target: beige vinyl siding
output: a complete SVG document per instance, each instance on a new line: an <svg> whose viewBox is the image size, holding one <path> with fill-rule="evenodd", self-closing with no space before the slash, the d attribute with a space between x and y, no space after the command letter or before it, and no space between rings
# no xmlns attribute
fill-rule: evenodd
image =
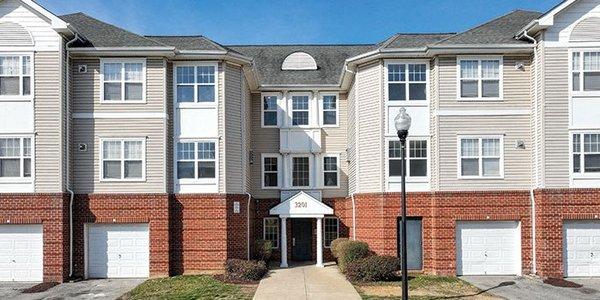
<svg viewBox="0 0 600 300"><path fill-rule="evenodd" d="M437 114L439 107L439 59L435 58L430 63L430 116L430 155L429 159L430 169L430 182L431 190L435 191L439 189L439 159L438 146L439 142L438 139L439 135L438 124L439 122Z"/></svg>
<svg viewBox="0 0 600 300"><path fill-rule="evenodd" d="M568 55L568 50L565 48L556 48L546 47L544 50L544 64L545 68L544 73L544 124L545 168L545 186L549 188L564 188L569 186L569 144L568 129L569 101L568 80L569 76Z"/></svg>
<svg viewBox="0 0 600 300"><path fill-rule="evenodd" d="M100 59L96 58L77 58L72 60L73 71L73 90L75 95L74 104L74 109L76 113L125 112L164 112L164 100L165 86L164 82L165 74L163 59L159 58L148 58L146 61L146 103L111 103L101 102L101 97L100 93L101 89L100 72ZM79 73L77 67L81 65L87 65L87 73Z"/></svg>
<svg viewBox="0 0 600 300"><path fill-rule="evenodd" d="M252 96L251 91L248 85L244 79L244 99L243 97L244 105L244 122L245 130L244 134L245 150L243 153L244 157L245 171L245 191L250 192L252 189L252 181L253 175L252 170L252 166L250 163L249 155L252 148L252 144L251 140L253 136L252 125Z"/></svg>
<svg viewBox="0 0 600 300"><path fill-rule="evenodd" d="M261 153L279 153L280 149L279 132L279 128L261 128L261 93L253 93L251 104L252 116L251 139L251 148L253 152L253 163L250 167L251 169L252 190L251 192L254 198L280 198L279 190L266 189L262 189L262 172Z"/></svg>
<svg viewBox="0 0 600 300"><path fill-rule="evenodd" d="M348 170L347 174L348 180L348 193L351 194L356 192L356 166L357 162L356 149L356 113L355 109L356 97L356 81L351 86L347 96L348 100L346 101L348 106L347 111L348 111L347 116L348 123L347 130L347 150Z"/></svg>
<svg viewBox="0 0 600 300"><path fill-rule="evenodd" d="M35 96L34 103L34 126L36 134L34 138L35 142L34 146L35 156L35 192L40 193L57 193L62 191L61 174L61 146L63 142L61 134L61 129L63 124L61 120L61 105L63 105L60 84L61 80L60 55L58 52L35 52L34 57L34 92Z"/></svg>
<svg viewBox="0 0 600 300"><path fill-rule="evenodd" d="M348 107L347 94L340 94L338 102L339 112L338 119L339 127L326 127L322 128L322 153L327 154L339 154L338 169L339 167L339 188L325 188L322 193L323 198L344 197L348 196L348 170L347 155L346 151L347 147L347 137L348 125L347 121ZM319 174L318 178L323 178L323 174Z"/></svg>
<svg viewBox="0 0 600 300"><path fill-rule="evenodd" d="M220 137L218 143L219 147L218 160L218 189L219 193L227 193L225 180L226 176L225 171L225 167L227 163L227 158L225 154L227 150L227 146L223 138L225 134L226 122L227 117L225 114L225 78L225 72L224 68L223 63L219 63L218 66L218 106L217 110L218 118L218 136Z"/></svg>
<svg viewBox="0 0 600 300"><path fill-rule="evenodd" d="M596 42L600 40L600 30L598 30L600 27L600 17L590 17L585 19L576 25L571 33L570 38L570 42Z"/></svg>
<svg viewBox="0 0 600 300"><path fill-rule="evenodd" d="M383 70L382 61L377 62L366 66L359 67L356 80L359 87L357 90L356 101L358 101L358 111L357 120L359 129L357 140L359 168L358 177L359 184L358 191L362 193L375 192L381 192L383 189L383 126L384 119L383 114L382 83Z"/></svg>
<svg viewBox="0 0 600 300"><path fill-rule="evenodd" d="M544 44L539 42L535 50L535 59L532 66L531 79L533 91L533 97L531 122L532 124L532 146L533 168L532 172L534 187L542 187L544 179L544 157L545 147L543 141L543 123L544 101L544 77L543 73L544 67Z"/></svg>
<svg viewBox="0 0 600 300"><path fill-rule="evenodd" d="M174 126L173 121L175 117L173 110L174 101L173 82L173 63L165 60L166 74L166 89L165 110L167 113L168 119L166 120L165 137L166 161L166 185L168 193L174 193Z"/></svg>
<svg viewBox="0 0 600 300"><path fill-rule="evenodd" d="M455 190L506 190L529 189L531 180L531 137L529 116L496 116L468 117L468 121L464 116L440 116L439 139L439 148L440 190L444 191ZM458 179L459 170L458 157L458 135L503 135L504 145L504 179ZM527 149L516 149L517 140L523 140Z"/></svg>
<svg viewBox="0 0 600 300"><path fill-rule="evenodd" d="M225 97L223 114L225 114L225 131L224 142L226 146L225 175L226 180L225 185L225 192L232 194L240 194L244 192L243 175L243 170L242 135L242 126L244 126L244 121L242 118L242 76L243 76L241 68L230 64L224 64L225 78Z"/></svg>
<svg viewBox="0 0 600 300"><path fill-rule="evenodd" d="M88 146L86 153L75 150L73 158L76 162L74 170L74 186L76 194L95 193L166 193L164 175L166 164L166 155L164 151L164 135L165 119L136 119L132 120L118 119L74 119L74 146L85 142ZM145 182L104 182L100 180L100 142L100 138L146 138L146 159L145 163L146 177Z"/></svg>

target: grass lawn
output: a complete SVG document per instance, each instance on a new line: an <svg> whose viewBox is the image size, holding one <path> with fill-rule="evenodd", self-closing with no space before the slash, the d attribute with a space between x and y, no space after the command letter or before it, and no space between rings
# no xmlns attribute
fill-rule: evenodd
<svg viewBox="0 0 600 300"><path fill-rule="evenodd" d="M451 298L456 299L466 298L471 299L502 299L486 293L466 282L455 277L447 277L416 274L411 274L409 280L409 295L410 299L422 300ZM386 299L401 299L401 281L392 281L388 282L354 283L355 287L363 299L373 300Z"/></svg>
<svg viewBox="0 0 600 300"><path fill-rule="evenodd" d="M256 284L232 284L223 282L210 275L187 275L185 276L178 276L166 278L152 279L146 281L127 294L121 298L127 300L146 299L247 299L252 299L257 286Z"/></svg>

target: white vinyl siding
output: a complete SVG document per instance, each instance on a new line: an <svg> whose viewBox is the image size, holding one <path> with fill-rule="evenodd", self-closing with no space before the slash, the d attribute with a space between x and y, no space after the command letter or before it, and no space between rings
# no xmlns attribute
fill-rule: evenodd
<svg viewBox="0 0 600 300"><path fill-rule="evenodd" d="M459 165L458 176L463 179L474 178L503 178L503 144L502 137L498 136L472 137L463 137L458 138L459 158Z"/></svg>
<svg viewBox="0 0 600 300"><path fill-rule="evenodd" d="M275 217L270 217L268 218L264 218L263 221L263 239L267 241L270 241L272 246L275 250L279 248L279 218Z"/></svg>
<svg viewBox="0 0 600 300"><path fill-rule="evenodd" d="M101 97L101 101L108 102L146 102L146 59L101 59L100 63Z"/></svg>
<svg viewBox="0 0 600 300"><path fill-rule="evenodd" d="M499 100L503 98L502 91L502 69L503 62L501 57L478 57L474 58L466 57L459 57L457 65L458 83L458 99L465 100Z"/></svg>
<svg viewBox="0 0 600 300"><path fill-rule="evenodd" d="M0 182L17 180L22 181L30 181L33 174L33 163L32 159L33 155L33 145L31 137L6 137L0 136Z"/></svg>
<svg viewBox="0 0 600 300"><path fill-rule="evenodd" d="M100 170L100 177L102 181L145 181L145 139L100 139L101 144L100 151L101 155Z"/></svg>
<svg viewBox="0 0 600 300"><path fill-rule="evenodd" d="M33 62L32 55L28 54L24 55L18 54L4 54L0 53L0 100L6 99L9 100L22 99L20 98L30 99L33 97L32 92L34 88L34 83L32 69Z"/></svg>

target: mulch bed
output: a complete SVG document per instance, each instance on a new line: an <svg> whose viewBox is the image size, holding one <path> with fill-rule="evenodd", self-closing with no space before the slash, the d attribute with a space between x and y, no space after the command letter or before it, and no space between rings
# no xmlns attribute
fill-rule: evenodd
<svg viewBox="0 0 600 300"><path fill-rule="evenodd" d="M564 279L560 278L548 278L543 281L543 282L550 285L559 287L574 288L579 288L583 286L574 282L568 281Z"/></svg>
<svg viewBox="0 0 600 300"><path fill-rule="evenodd" d="M225 283L236 284L258 284L260 281L247 280L235 278L228 277L226 274L217 274L219 275L214 275L213 277L220 281Z"/></svg>
<svg viewBox="0 0 600 300"><path fill-rule="evenodd" d="M45 282L38 284L29 288L20 291L23 293L28 294L33 293L37 293L44 292L53 287L58 285L60 283L54 282Z"/></svg>

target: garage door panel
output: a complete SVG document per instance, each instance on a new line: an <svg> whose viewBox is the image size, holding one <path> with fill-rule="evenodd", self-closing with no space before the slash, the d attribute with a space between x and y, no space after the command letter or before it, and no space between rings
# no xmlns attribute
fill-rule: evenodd
<svg viewBox="0 0 600 300"><path fill-rule="evenodd" d="M563 261L565 273L564 275L568 277L585 277L600 276L600 250L600 221L565 221L563 224Z"/></svg>
<svg viewBox="0 0 600 300"><path fill-rule="evenodd" d="M0 281L42 281L43 277L43 232L42 225L0 225Z"/></svg>

